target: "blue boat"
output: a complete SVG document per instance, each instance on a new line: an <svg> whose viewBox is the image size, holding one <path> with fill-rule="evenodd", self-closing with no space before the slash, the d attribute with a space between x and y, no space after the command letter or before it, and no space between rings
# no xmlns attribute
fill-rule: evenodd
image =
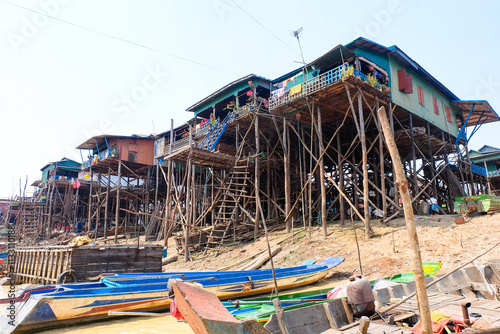
<svg viewBox="0 0 500 334"><path fill-rule="evenodd" d="M15 326L8 324L9 309L6 309L2 317L6 323L0 324L0 333L9 333L89 322L107 318L109 311L162 311L168 309L171 301L168 289L170 279L179 279L190 282L195 282L205 289L214 293L221 299L228 299L249 296L269 292L274 289L274 279L271 269L260 270L219 272L215 271L197 272L122 274L104 278L94 283L76 283L44 286L22 292L14 301L16 313L15 320ZM326 258L320 264L275 269L276 282L280 290L297 287L313 283L326 276L331 269L343 262L344 257ZM10 305L11 299L0 300L0 304Z"/></svg>

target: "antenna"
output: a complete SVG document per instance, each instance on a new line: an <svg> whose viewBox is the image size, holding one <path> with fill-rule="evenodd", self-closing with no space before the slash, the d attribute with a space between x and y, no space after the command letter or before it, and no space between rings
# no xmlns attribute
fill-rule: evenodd
<svg viewBox="0 0 500 334"><path fill-rule="evenodd" d="M302 31L303 29L301 26L299 29L295 31L291 31L292 36L297 37L295 38L299 39L299 35Z"/></svg>
<svg viewBox="0 0 500 334"><path fill-rule="evenodd" d="M300 42L300 38L299 36L303 29L301 26L300 28L295 31L290 31L290 34L297 39L301 55L302 59L302 63L305 65L306 64L304 58Z"/></svg>
<svg viewBox="0 0 500 334"><path fill-rule="evenodd" d="M155 124L154 126L154 121L152 118L152 124L155 137L157 133L156 134Z"/></svg>

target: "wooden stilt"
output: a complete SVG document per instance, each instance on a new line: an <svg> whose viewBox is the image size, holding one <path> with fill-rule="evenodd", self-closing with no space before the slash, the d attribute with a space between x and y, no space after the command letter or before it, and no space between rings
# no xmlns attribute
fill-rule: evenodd
<svg viewBox="0 0 500 334"><path fill-rule="evenodd" d="M360 90L358 93L358 108L359 116L360 138L362 150L363 176L363 189L365 228L365 240L369 239L371 235L370 217L369 210L369 191L368 168L368 161L366 145L365 125L362 104L362 98Z"/></svg>
<svg viewBox="0 0 500 334"><path fill-rule="evenodd" d="M410 129L409 130L410 134L411 146L411 154L412 164L411 171L413 180L412 195L415 196L418 192L418 179L416 165L416 157L415 146L413 128L413 122L412 113L410 112L408 113L409 117L409 125Z"/></svg>
<svg viewBox="0 0 500 334"><path fill-rule="evenodd" d="M324 157L323 151L324 153L323 137L321 119L321 113L319 107L317 110L318 115L317 118L317 125L316 130L318 138L319 152L320 159L319 162L320 163L319 170L320 179L321 199L321 215L322 229L323 237L327 238L327 202L326 198L325 175L324 162L323 155Z"/></svg>
<svg viewBox="0 0 500 334"><path fill-rule="evenodd" d="M98 173L98 180L97 199L96 220L94 232L94 242L97 241L97 236L100 220L100 215L101 207L100 202L101 202L100 198L101 190L101 173Z"/></svg>
<svg viewBox="0 0 500 334"><path fill-rule="evenodd" d="M119 224L120 206L120 199L121 179L121 170L122 165L121 160L118 160L118 176L116 184L116 190L117 188L116 195L116 200L115 221L115 229L114 242L116 245L117 241Z"/></svg>
<svg viewBox="0 0 500 334"><path fill-rule="evenodd" d="M107 236L108 223L109 215L108 216L109 208L109 198L110 194L111 178L111 169L109 165L108 167L107 180L106 194L105 205L104 229L103 234L104 240L106 240Z"/></svg>
<svg viewBox="0 0 500 334"><path fill-rule="evenodd" d="M191 212L193 208L192 204L193 200L191 197L191 190L192 180L191 176L192 172L192 129L190 124L189 128L190 146L190 151L187 162L186 170L187 176L186 175L187 180L187 184L185 189L186 197L185 205L186 209L186 224L184 227L184 243L185 259L184 257L185 262L188 262L190 258L189 253L189 239L190 227L192 223L191 219Z"/></svg>
<svg viewBox="0 0 500 334"><path fill-rule="evenodd" d="M337 166L337 172L339 180L339 186L341 191L344 191L344 174L343 167L342 150L340 134L339 132L337 135L337 155L338 159ZM339 203L340 217L340 221L341 225L345 225L345 201L343 197L339 195ZM336 126L338 129L339 125L338 119L336 122Z"/></svg>
<svg viewBox="0 0 500 334"><path fill-rule="evenodd" d="M92 208L92 204L93 180L93 174L92 165L90 168L90 185L88 203L88 211L87 228L87 232L90 233L91 229L91 224Z"/></svg>
<svg viewBox="0 0 500 334"><path fill-rule="evenodd" d="M379 137L379 144L380 166L380 174L381 180L380 187L381 185L382 211L384 221L387 217L387 195L386 191L385 172L385 160L384 147L382 135L380 136ZM379 131L381 131L381 128L379 128ZM379 125L380 127L380 122Z"/></svg>
<svg viewBox="0 0 500 334"><path fill-rule="evenodd" d="M271 191L271 175L270 156L270 152L269 145L267 145L266 148L266 156L267 160L266 169L266 178L267 176L266 185L266 190L267 196L268 194L266 209L267 207L267 219L271 219L272 215ZM292 230L293 228L293 220L292 222Z"/></svg>
<svg viewBox="0 0 500 334"><path fill-rule="evenodd" d="M434 155L432 146L431 135L430 125L429 122L426 122L427 127L428 141L428 147L430 160L431 166L431 177L434 178L435 174L435 167L436 169ZM437 190L436 181L434 181L433 183L432 181L433 196L436 197L437 195Z"/></svg>
<svg viewBox="0 0 500 334"><path fill-rule="evenodd" d="M288 128L285 120L283 117L283 136L282 141L284 152L283 157L284 161L285 183L285 207L286 217L289 217L285 222L286 228L286 232L289 233L292 231L292 226L291 222L294 217L290 217L291 206L291 187L290 164L290 143L288 133Z"/></svg>
<svg viewBox="0 0 500 334"><path fill-rule="evenodd" d="M259 129L259 118L256 112L255 115L255 150L256 154L254 162L255 168L255 180L254 184L255 190L255 196L256 204L260 203L260 193L259 188L260 190L259 178L260 172L258 152L260 152ZM259 227L259 214L260 210L257 206L255 209L254 240L258 239Z"/></svg>

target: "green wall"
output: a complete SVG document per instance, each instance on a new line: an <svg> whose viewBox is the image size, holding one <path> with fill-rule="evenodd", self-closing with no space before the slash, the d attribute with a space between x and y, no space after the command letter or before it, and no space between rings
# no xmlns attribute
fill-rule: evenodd
<svg viewBox="0 0 500 334"><path fill-rule="evenodd" d="M457 125L456 114L457 110L451 106L449 99L442 94L413 70L406 66L404 66L394 58L390 58L391 93L393 102L402 107L410 111L420 117L428 121L432 124L449 133L456 137L459 131ZM405 94L399 91L398 84L397 71L404 67L407 75L412 74L413 94ZM423 90L425 107L419 104L417 86L420 86ZM434 113L433 101L433 97L437 97L439 109L439 115ZM447 121L445 110L445 105L450 108L452 121L451 123Z"/></svg>

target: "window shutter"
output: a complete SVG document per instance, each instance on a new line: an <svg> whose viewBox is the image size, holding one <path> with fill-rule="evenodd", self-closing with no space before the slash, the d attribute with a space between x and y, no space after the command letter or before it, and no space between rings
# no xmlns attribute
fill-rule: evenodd
<svg viewBox="0 0 500 334"><path fill-rule="evenodd" d="M412 79L412 75L406 75L406 80L405 94L412 94L413 92Z"/></svg>
<svg viewBox="0 0 500 334"><path fill-rule="evenodd" d="M406 72L404 68L397 71L398 81L398 90L405 94L411 94L413 93L412 80L412 76L410 75L406 75Z"/></svg>
<svg viewBox="0 0 500 334"><path fill-rule="evenodd" d="M419 86L417 86L418 98L418 102L423 106L425 106L424 97L423 89Z"/></svg>
<svg viewBox="0 0 500 334"><path fill-rule="evenodd" d="M404 68L397 71L398 81L398 90L404 93L405 92L406 82L406 75L405 70Z"/></svg>
<svg viewBox="0 0 500 334"><path fill-rule="evenodd" d="M451 114L450 110L448 106L445 106L446 117L447 117L448 122L452 123L450 122L452 122Z"/></svg>
<svg viewBox="0 0 500 334"><path fill-rule="evenodd" d="M437 98L433 97L433 103L434 111L436 115L439 115L439 110Z"/></svg>

